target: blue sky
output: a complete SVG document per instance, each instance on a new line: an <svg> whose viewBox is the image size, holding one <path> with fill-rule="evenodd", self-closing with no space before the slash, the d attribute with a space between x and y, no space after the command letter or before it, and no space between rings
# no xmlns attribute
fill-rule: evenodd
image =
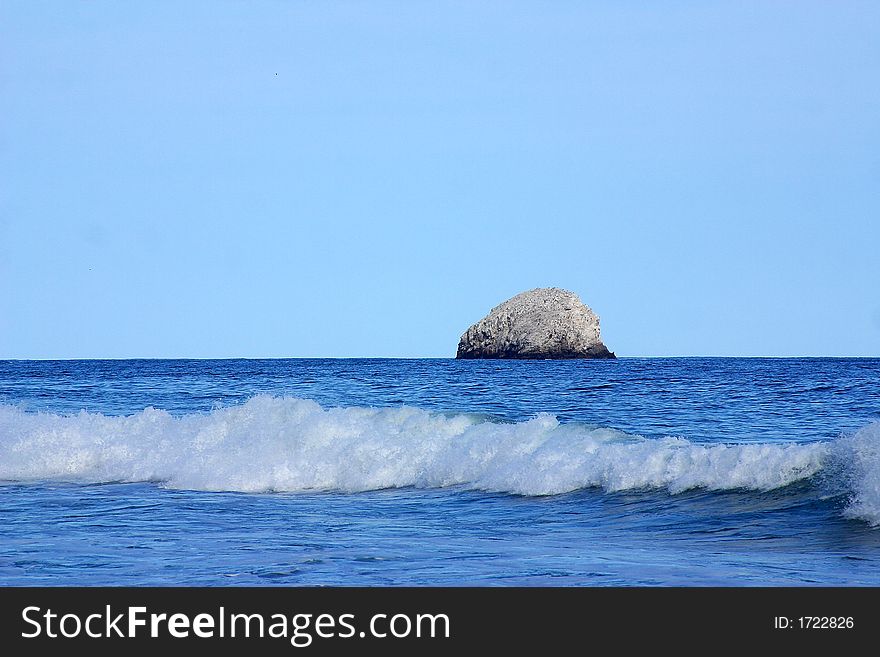
<svg viewBox="0 0 880 657"><path fill-rule="evenodd" d="M0 358L452 356L461 333L495 304L524 289L554 285L574 290L601 316L604 341L620 355L880 355L880 4L867 2L211 2L4 2L0 3Z"/></svg>

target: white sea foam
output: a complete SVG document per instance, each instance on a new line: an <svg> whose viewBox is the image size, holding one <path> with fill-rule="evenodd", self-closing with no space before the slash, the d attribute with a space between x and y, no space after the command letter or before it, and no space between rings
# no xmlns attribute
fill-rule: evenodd
<svg viewBox="0 0 880 657"><path fill-rule="evenodd" d="M677 438L647 439L613 430L561 423L546 413L517 424L494 423L471 415L445 415L412 408L324 408L309 400L258 396L241 405L177 418L154 407L124 418L84 412L70 416L26 412L10 406L0 407L0 481L21 482L56 480L88 483L154 481L173 488L244 492L320 490L361 491L404 486L427 487L461 486L473 489L531 495L552 495L594 486L613 491L647 488L679 492L694 488L772 490L815 475L832 452L829 443L708 445ZM877 428L856 441L864 483L852 509L863 517L880 509L878 486Z"/></svg>
<svg viewBox="0 0 880 657"><path fill-rule="evenodd" d="M834 446L836 454L846 469L849 487L852 492L851 500L846 510L848 516L866 521L873 526L880 526L880 423L874 423L861 429L853 435L837 440Z"/></svg>

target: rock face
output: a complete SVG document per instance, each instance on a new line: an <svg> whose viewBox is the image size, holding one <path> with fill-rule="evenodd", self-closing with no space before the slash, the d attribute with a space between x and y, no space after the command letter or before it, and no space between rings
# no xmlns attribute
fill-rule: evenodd
<svg viewBox="0 0 880 657"><path fill-rule="evenodd" d="M540 288L521 293L493 308L487 316L466 330L459 341L456 359L549 359L616 358L600 340L599 318L574 293L558 288Z"/></svg>

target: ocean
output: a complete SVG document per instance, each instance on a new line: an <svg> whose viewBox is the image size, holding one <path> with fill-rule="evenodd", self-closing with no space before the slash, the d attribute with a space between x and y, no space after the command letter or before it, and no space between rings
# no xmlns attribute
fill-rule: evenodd
<svg viewBox="0 0 880 657"><path fill-rule="evenodd" d="M0 361L0 585L426 585L526 586L880 585L880 359L621 358L617 360L541 361L372 360L368 359Z"/></svg>

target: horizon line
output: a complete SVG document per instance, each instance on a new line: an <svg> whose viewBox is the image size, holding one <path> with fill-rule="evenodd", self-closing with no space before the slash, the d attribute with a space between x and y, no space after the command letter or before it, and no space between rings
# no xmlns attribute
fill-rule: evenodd
<svg viewBox="0 0 880 657"><path fill-rule="evenodd" d="M609 361L631 359L878 359L880 355L709 355L631 355L617 356L613 359L582 358L578 359L526 359L504 358L459 359L454 356L222 356L218 357L190 356L131 356L83 357L0 357L0 362L67 362L90 361L132 361L165 360L213 361L260 360L440 360L529 362L540 361L595 361L602 360Z"/></svg>

